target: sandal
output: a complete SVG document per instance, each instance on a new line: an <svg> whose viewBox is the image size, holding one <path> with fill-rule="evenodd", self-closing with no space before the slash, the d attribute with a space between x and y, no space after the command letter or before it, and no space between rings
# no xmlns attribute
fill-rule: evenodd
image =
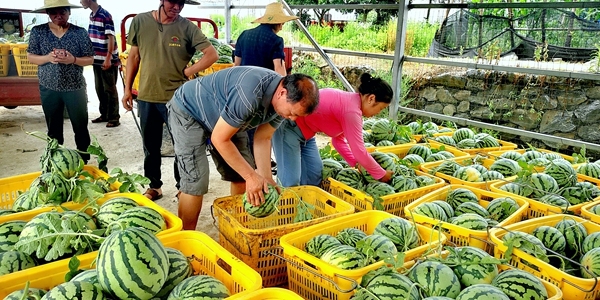
<svg viewBox="0 0 600 300"><path fill-rule="evenodd" d="M112 120L114 121L108 121L106 125L106 127L110 128L119 126L120 124L121 123L117 120Z"/></svg>
<svg viewBox="0 0 600 300"><path fill-rule="evenodd" d="M149 188L144 192L144 196L153 201L157 200L162 198L164 196L157 190L159 189Z"/></svg>
<svg viewBox="0 0 600 300"><path fill-rule="evenodd" d="M108 122L108 120L103 118L102 116L101 116L97 118L92 120L91 122L93 123L97 123Z"/></svg>

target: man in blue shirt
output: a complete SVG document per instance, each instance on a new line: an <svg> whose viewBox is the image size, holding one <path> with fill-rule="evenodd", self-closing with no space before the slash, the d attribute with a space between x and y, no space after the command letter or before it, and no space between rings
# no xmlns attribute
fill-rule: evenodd
<svg viewBox="0 0 600 300"><path fill-rule="evenodd" d="M183 230L195 230L204 195L208 192L209 171L206 149L208 148L222 179L231 182L231 195L246 193L250 203L258 205L264 201L264 192L268 191L268 184L276 185L270 172L271 137L283 119L295 120L299 116L304 116L312 113L318 104L319 91L316 82L309 76L301 74L294 74L283 77L273 71L257 67L243 66L223 70L188 82L181 86L167 105L169 114L168 120L174 140L174 147L180 174L179 217L183 220ZM257 127L254 146L255 162L251 155L245 131Z"/></svg>

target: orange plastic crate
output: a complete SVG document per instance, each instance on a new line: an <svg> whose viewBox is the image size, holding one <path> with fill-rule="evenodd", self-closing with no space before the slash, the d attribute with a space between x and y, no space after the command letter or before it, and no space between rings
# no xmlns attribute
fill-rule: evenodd
<svg viewBox="0 0 600 300"><path fill-rule="evenodd" d="M384 220L398 217L382 211L369 210L342 217L315 225L284 235L281 239L281 246L283 250L283 254L287 261L289 284L290 289L304 298L310 300L331 299L335 300L350 299L354 292L356 285L365 274L384 265L382 261L354 270L344 270L331 265L304 251L307 242L312 238L321 234L329 234L334 236L341 230L347 228L357 228L368 234L372 234L379 223ZM418 247L405 252L405 262L410 262L424 255L430 254L440 250L446 239L445 235L440 235L438 231L416 224L419 235L421 239Z"/></svg>
<svg viewBox="0 0 600 300"><path fill-rule="evenodd" d="M600 298L600 284L598 284L600 277L593 279L586 279L574 276L569 274L522 251L515 247L511 257L505 257L508 247L502 242L502 237L510 231L519 231L527 233L532 233L534 229L544 225L553 227L564 218L570 218L581 224L586 228L587 232L596 232L600 231L600 225L576 216L556 214L556 215L546 216L509 225L502 229L498 229L490 232L490 239L495 244L494 253L495 257L509 260L509 264L515 267L526 271L533 274L537 277L550 282L560 288L565 300L591 300Z"/></svg>
<svg viewBox="0 0 600 300"><path fill-rule="evenodd" d="M479 230L473 230L449 223L440 221L421 214L412 213L412 210L420 204L437 200L445 200L447 195L451 190L459 188L465 188L475 193L479 200L479 204L486 209L490 201L497 198L506 197L504 195L473 187L453 184L439 189L430 193L418 199L405 207L405 214L407 218L412 218L416 223L424 225L430 228L437 227L441 227L450 245L457 246L472 246L486 251L491 254L493 253L493 245L488 242L489 231ZM512 198L516 201L520 208L514 213L506 219L499 223L498 226L504 226L522 221L526 217L527 209L529 205L527 201L517 198Z"/></svg>
<svg viewBox="0 0 600 300"><path fill-rule="evenodd" d="M177 249L190 259L195 275L207 275L215 277L226 285L232 295L229 299L260 299L243 297L261 289L261 276L239 260L204 233L195 231L181 231L165 235L157 236L164 246ZM21 290L25 287L26 281L30 281L30 287L48 290L64 282L64 276L69 270L68 264L70 260L66 259L38 267L0 277L0 299L16 290ZM93 265L96 258L97 252L78 256L82 268L88 268Z"/></svg>
<svg viewBox="0 0 600 300"><path fill-rule="evenodd" d="M281 255L281 251L278 247L281 236L308 226L354 213L354 207L349 204L317 187L311 186L300 186L289 188L281 194L277 212L265 218L255 218L248 215L244 209L241 195L225 197L216 199L213 204L213 216L218 220L219 238L220 244L262 275L264 287L278 286L287 283L286 262L277 258L273 254ZM315 206L309 210L313 216L312 220L295 223L294 219L297 213L297 209L300 199L311 206Z"/></svg>

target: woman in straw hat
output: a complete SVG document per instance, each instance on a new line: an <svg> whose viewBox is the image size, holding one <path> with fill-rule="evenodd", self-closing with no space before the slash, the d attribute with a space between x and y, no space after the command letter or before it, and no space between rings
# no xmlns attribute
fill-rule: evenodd
<svg viewBox="0 0 600 300"><path fill-rule="evenodd" d="M235 44L234 61L234 66L257 66L273 70L283 76L287 76L287 73L284 62L285 55L283 50L284 48L284 40L276 34L282 30L284 23L299 18L296 16L289 16L284 12L282 4L278 2L267 4L265 15L251 22L261 24L254 28L243 31ZM254 130L247 131L249 144L249 148L253 149Z"/></svg>
<svg viewBox="0 0 600 300"><path fill-rule="evenodd" d="M92 64L94 53L92 43L85 29L68 22L72 8L81 8L81 6L71 4L66 0L44 0L44 6L31 11L37 13L44 12L48 14L50 21L32 28L27 51L27 55L30 62L39 66L38 73L41 101L48 129L48 136L56 139L60 144L64 144L63 125L63 115L65 106L72 126L77 149L85 153L90 143L90 136L87 125L88 119L86 84L83 74L83 67ZM86 163L90 155L86 153L81 155Z"/></svg>

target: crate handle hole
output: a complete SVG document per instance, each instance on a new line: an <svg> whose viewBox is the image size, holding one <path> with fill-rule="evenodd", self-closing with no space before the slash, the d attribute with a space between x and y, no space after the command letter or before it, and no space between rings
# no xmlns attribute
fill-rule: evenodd
<svg viewBox="0 0 600 300"><path fill-rule="evenodd" d="M232 273L232 267L226 262L222 259L220 257L217 261L217 265L218 265L229 274L231 275Z"/></svg>

